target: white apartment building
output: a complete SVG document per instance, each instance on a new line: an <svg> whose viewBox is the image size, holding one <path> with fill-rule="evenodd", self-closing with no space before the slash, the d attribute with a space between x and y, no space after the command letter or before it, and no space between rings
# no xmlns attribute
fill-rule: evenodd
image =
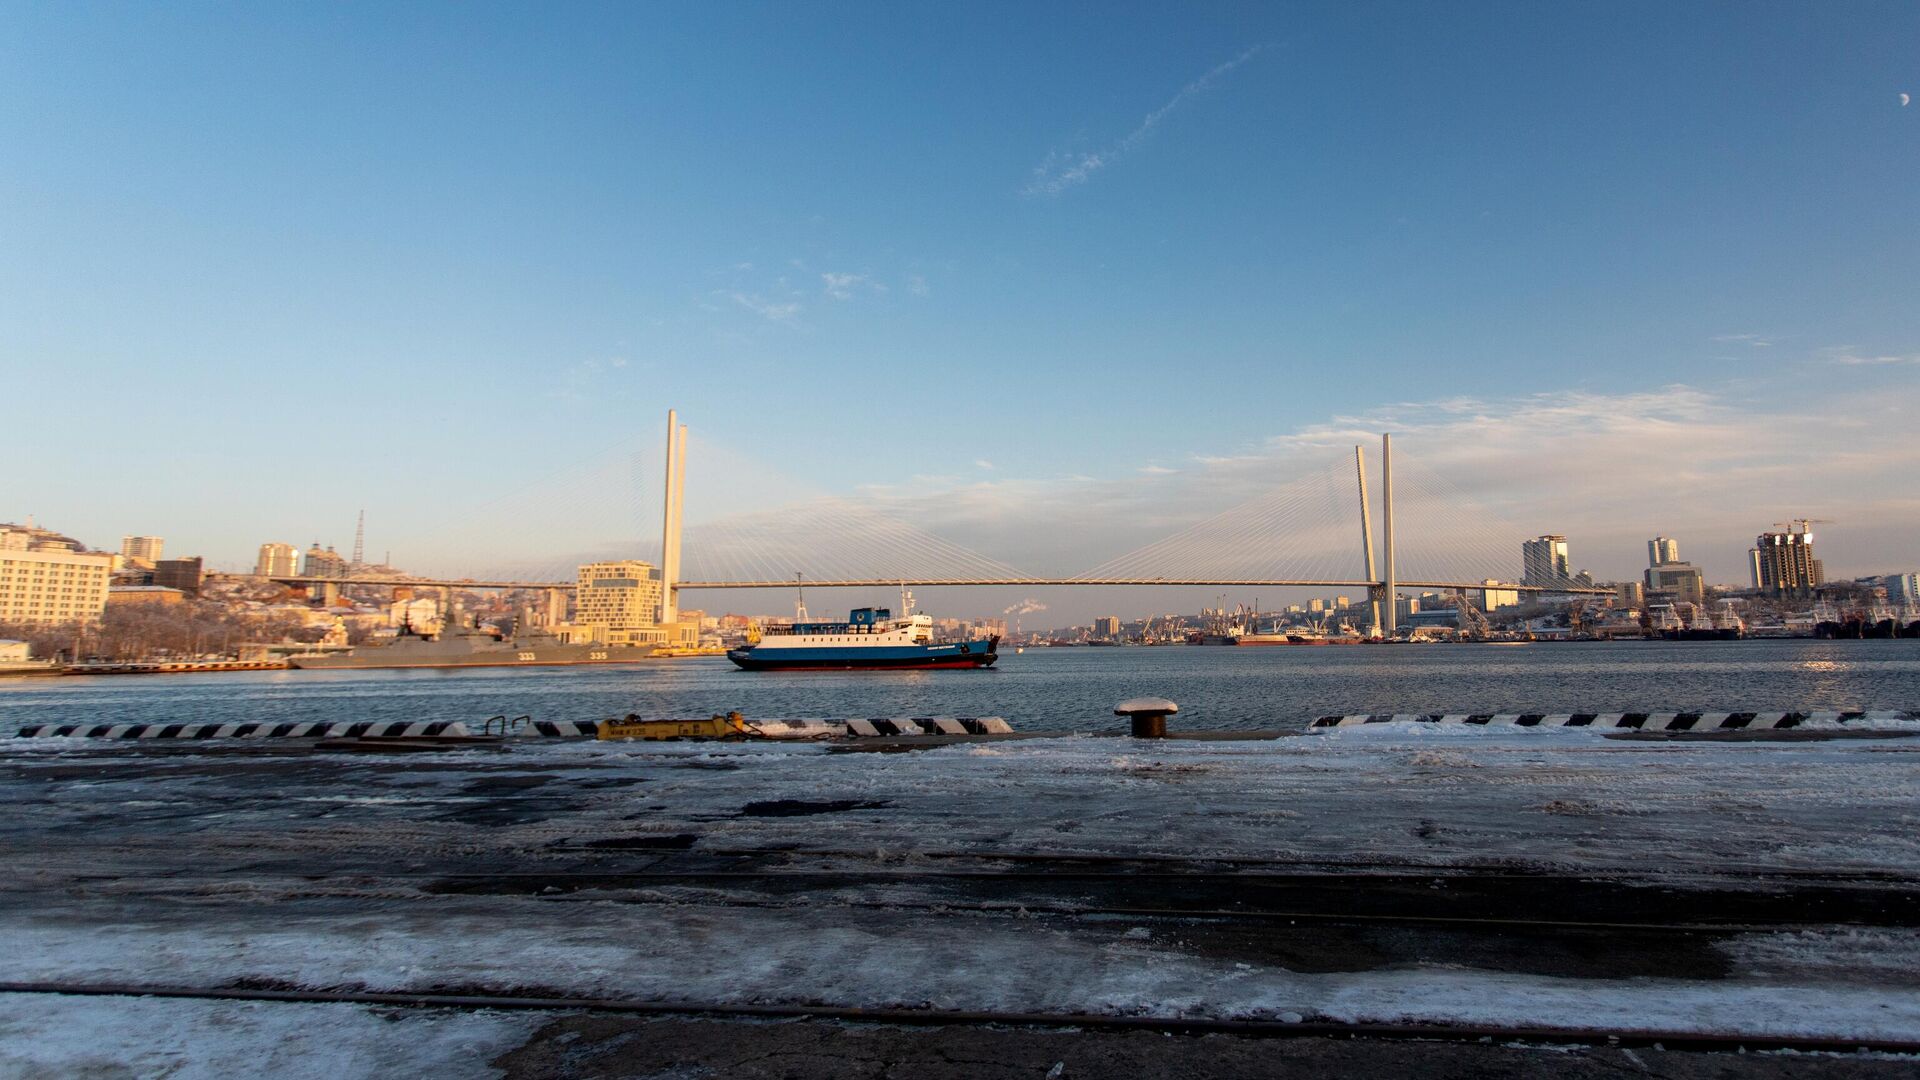
<svg viewBox="0 0 1920 1080"><path fill-rule="evenodd" d="M41 625L96 621L105 608L115 555L108 553L89 553L60 549L41 549L0 545L0 623Z"/></svg>

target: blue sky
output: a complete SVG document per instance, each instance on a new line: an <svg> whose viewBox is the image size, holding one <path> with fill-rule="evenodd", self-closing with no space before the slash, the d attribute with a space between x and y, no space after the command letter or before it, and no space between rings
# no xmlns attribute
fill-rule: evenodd
<svg viewBox="0 0 1920 1080"><path fill-rule="evenodd" d="M364 505L401 562L440 558L423 537L479 500L655 444L663 409L677 404L716 462L694 508L717 514L760 506L772 487L917 496L952 491L1037 520L1071 488L1292 452L1307 435L1469 415L1458 481L1527 529L1585 533L1596 572L1633 573L1639 533L1698 534L1714 577L1735 581L1752 532L1795 510L1841 520L1828 534L1860 573L1915 561L1911 405L1920 404L1920 106L1920 9L1910 4L1122 6L536 5L114 5L0 4L0 386L30 408L8 408L10 445L35 466L0 479L0 520L29 514L99 544L142 531L222 561L246 560L262 539L349 541L353 512ZM1562 465L1530 488L1502 483L1542 456ZM1444 467L1464 432L1438 424L1431 459ZM1579 487L1629 477L1612 501ZM1757 430L1802 441L1785 459Z"/></svg>

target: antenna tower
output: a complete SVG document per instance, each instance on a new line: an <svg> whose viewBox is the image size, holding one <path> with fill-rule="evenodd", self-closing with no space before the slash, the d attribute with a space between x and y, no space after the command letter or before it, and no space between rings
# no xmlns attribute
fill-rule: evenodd
<svg viewBox="0 0 1920 1080"><path fill-rule="evenodd" d="M362 508L359 512L352 554L351 564L357 567L364 564L364 536L365 512Z"/></svg>

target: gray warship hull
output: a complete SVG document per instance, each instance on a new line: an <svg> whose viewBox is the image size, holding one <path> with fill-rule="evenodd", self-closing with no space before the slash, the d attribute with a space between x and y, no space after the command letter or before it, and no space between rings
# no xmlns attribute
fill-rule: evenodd
<svg viewBox="0 0 1920 1080"><path fill-rule="evenodd" d="M625 646L543 643L529 646L493 640L477 643L465 640L437 641L404 639L391 645L357 649L350 653L288 657L290 667L302 669L460 668L469 667L525 667L631 663L646 659L655 652L651 645Z"/></svg>

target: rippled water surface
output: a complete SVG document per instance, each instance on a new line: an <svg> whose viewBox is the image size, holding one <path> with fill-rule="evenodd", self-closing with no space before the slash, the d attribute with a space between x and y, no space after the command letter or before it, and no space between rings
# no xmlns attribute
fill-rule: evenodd
<svg viewBox="0 0 1920 1080"><path fill-rule="evenodd" d="M0 680L0 734L24 723L130 721L475 720L498 714L554 719L594 719L634 712L650 716L702 716L735 708L749 717L1000 715L1027 731L1089 730L1117 726L1109 711L1119 700L1144 693L1170 697L1182 707L1178 726L1220 729L1298 726L1327 713L1417 712L1920 709L1920 640L1536 644L1510 647L1461 645L1293 648L1066 648L1004 653L999 668L984 671L745 673L720 658L653 661L624 667L401 671L301 671L169 676L105 676Z"/></svg>

